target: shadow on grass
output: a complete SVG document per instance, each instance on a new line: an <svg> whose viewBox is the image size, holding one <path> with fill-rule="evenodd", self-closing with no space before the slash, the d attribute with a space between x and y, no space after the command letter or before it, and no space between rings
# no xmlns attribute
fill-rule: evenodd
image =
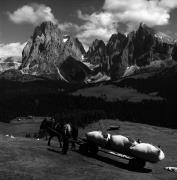
<svg viewBox="0 0 177 180"><path fill-rule="evenodd" d="M132 171L142 173L148 173L152 172L152 170L147 168L144 168L138 169L135 167L130 167L129 164L128 164L121 162L118 161L110 158L111 157L108 157L100 155L96 155L92 156L90 155L82 154L83 155L89 157L87 158L92 158L111 165L119 168L129 170L127 171ZM75 151L80 154L81 154L79 151Z"/></svg>
<svg viewBox="0 0 177 180"><path fill-rule="evenodd" d="M48 151L54 152L59 154L63 154L62 151L52 148L47 148Z"/></svg>

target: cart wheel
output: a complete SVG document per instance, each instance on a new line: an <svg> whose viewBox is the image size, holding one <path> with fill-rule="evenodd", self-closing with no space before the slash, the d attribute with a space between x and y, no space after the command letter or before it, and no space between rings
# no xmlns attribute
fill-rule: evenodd
<svg viewBox="0 0 177 180"><path fill-rule="evenodd" d="M82 144L79 146L79 152L83 154L88 154L88 144L86 143Z"/></svg>
<svg viewBox="0 0 177 180"><path fill-rule="evenodd" d="M89 144L88 147L88 151L90 155L96 155L98 152L98 146L94 144Z"/></svg>
<svg viewBox="0 0 177 180"><path fill-rule="evenodd" d="M145 167L146 161L145 161L141 159L134 158L134 159L129 160L129 166L134 169L141 169Z"/></svg>

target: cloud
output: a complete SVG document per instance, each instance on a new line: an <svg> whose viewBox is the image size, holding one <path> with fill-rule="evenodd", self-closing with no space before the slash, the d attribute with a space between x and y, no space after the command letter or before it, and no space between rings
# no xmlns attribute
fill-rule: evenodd
<svg viewBox="0 0 177 180"><path fill-rule="evenodd" d="M138 27L140 22L143 22L149 26L168 25L170 18L170 13L172 9L177 8L177 1L175 0L125 0L105 0L104 4L101 12L95 12L91 14L84 14L80 11L78 11L78 18L84 21L84 24L80 27L80 31L77 35L84 44L87 47L93 39L97 38L102 40L107 41L111 35L111 34L116 33L120 23L124 23L127 27L127 31L131 31Z"/></svg>
<svg viewBox="0 0 177 180"><path fill-rule="evenodd" d="M172 9L177 7L177 2L174 0L170 1L170 2L166 0L136 0L136 4L134 0L126 0L128 1L120 0L105 0L105 3L103 7L104 10L113 14L114 18L119 22L121 22L126 23L129 28L129 30L131 30L136 27L136 25L140 23L141 22L143 22L150 26L160 25L164 25L168 24L170 17L170 12Z"/></svg>
<svg viewBox="0 0 177 180"><path fill-rule="evenodd" d="M54 23L57 23L57 21L54 16L51 8L43 4L32 4L30 5L25 5L18 9L12 13L8 12L8 15L11 21L17 24L27 23L29 24L38 25L44 21L50 21Z"/></svg>
<svg viewBox="0 0 177 180"><path fill-rule="evenodd" d="M116 33L117 25L117 24L114 20L114 18L111 13L107 12L98 13L94 13L90 15L86 14L85 15L80 11L78 11L78 17L85 22L81 27L80 25L80 30L77 36L81 41L84 45L85 49L88 49L88 47L94 40L95 39L101 39L105 41L107 41L113 33Z"/></svg>
<svg viewBox="0 0 177 180"><path fill-rule="evenodd" d="M0 57L5 57L16 56L20 56L22 55L22 51L24 47L26 44L27 43L22 43L24 44L17 42L16 43L4 44L0 43Z"/></svg>
<svg viewBox="0 0 177 180"><path fill-rule="evenodd" d="M89 14L85 14L79 10L77 12L78 18L82 21L82 25L78 25L71 22L60 23L54 16L50 7L43 4L36 4L26 5L18 9L12 13L8 12L8 15L11 21L18 24L25 23L29 23L34 25L38 25L44 21L51 21L57 24L60 29L67 32L71 32L77 36L81 41L86 49L90 46L94 39L103 39L106 43L112 34L117 32L117 30L122 23L127 27L127 32L136 29L140 22L144 22L146 24L151 27L161 25L168 25L170 18L170 14L173 9L177 8L177 0L115 0L105 0L102 8L100 11Z"/></svg>
<svg viewBox="0 0 177 180"><path fill-rule="evenodd" d="M166 8L173 9L177 7L177 1L175 0L161 0L159 3L161 6Z"/></svg>
<svg viewBox="0 0 177 180"><path fill-rule="evenodd" d="M66 23L62 23L58 24L58 28L62 30L62 31L71 32L71 31L75 33L76 33L80 31L80 26L79 26L76 24L69 22L64 22Z"/></svg>

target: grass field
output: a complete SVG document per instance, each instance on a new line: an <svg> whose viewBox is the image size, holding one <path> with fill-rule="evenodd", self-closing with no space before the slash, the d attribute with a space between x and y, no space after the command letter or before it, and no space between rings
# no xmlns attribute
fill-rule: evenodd
<svg viewBox="0 0 177 180"><path fill-rule="evenodd" d="M79 129L79 136L83 137L86 131L97 130L103 129L111 125L118 125L122 128L118 131L113 132L116 134L120 134L132 137L136 139L139 138L144 142L152 143L156 145L160 144L167 157L163 161L156 164L147 163L145 169L137 171L131 170L128 165L128 161L110 156L100 152L95 158L82 155L76 151L69 151L68 155L62 155L57 141L52 141L52 145L49 149L45 140L41 139L39 141L33 138L24 138L26 132L30 132L32 133L37 132L42 118L33 117L33 119L23 119L19 121L14 120L9 124L0 123L0 150L1 154L0 159L0 179L4 180L9 179L15 180L24 179L34 179L32 180L41 179L49 179L53 180L58 179L118 179L126 180L133 179L140 180L138 179L149 180L154 179L173 180L177 180L177 173L174 173L164 170L164 167L169 166L177 166L177 140L177 130L157 127L135 123L126 122L122 122L118 120L103 120L97 123L91 124L84 129ZM4 135L11 134L16 138L11 138Z"/></svg>
<svg viewBox="0 0 177 180"><path fill-rule="evenodd" d="M72 94L77 96L80 95L87 97L100 97L107 101L112 101L110 102L118 101L116 100L122 101L126 100L132 102L141 102L144 100L162 101L163 99L162 97L158 96L155 95L158 93L153 93L149 94L141 93L134 89L130 88L124 88L118 87L114 85L99 85L101 86L92 87L78 90Z"/></svg>

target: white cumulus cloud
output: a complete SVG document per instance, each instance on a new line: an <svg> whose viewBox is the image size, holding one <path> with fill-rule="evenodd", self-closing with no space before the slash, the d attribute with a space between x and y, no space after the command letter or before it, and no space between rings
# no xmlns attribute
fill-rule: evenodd
<svg viewBox="0 0 177 180"><path fill-rule="evenodd" d="M105 3L103 7L104 10L113 14L114 18L119 22L125 23L129 27L129 31L136 27L136 25L140 23L141 22L143 22L150 26L160 25L164 25L168 24L170 18L170 14L171 10L177 7L177 1L175 0L135 0L137 1L131 0L125 0L127 1L121 0L105 0Z"/></svg>
<svg viewBox="0 0 177 180"><path fill-rule="evenodd" d="M69 32L74 32L84 45L85 48L87 49L94 39L101 39L106 42L114 32L115 34L119 28L119 24L123 24L127 26L127 31L131 31L138 27L140 22L144 22L146 24L151 27L161 25L168 25L170 18L170 14L173 9L177 8L177 0L105 0L102 8L100 11L89 14L85 14L80 10L77 11L78 17L82 22L82 25L78 25L71 22L67 22L61 23L55 18L51 8L43 4L37 4L25 5L13 12L8 12L8 15L11 21L18 24L25 23L29 23L34 25L38 25L44 21L52 21L53 23L57 23L59 28L64 31Z"/></svg>
<svg viewBox="0 0 177 180"><path fill-rule="evenodd" d="M96 39L101 39L105 41L107 41L113 33L116 33L117 25L116 21L114 21L114 18L112 14L108 12L94 13L90 15L86 14L85 15L80 11L78 11L78 17L86 22L81 26L80 25L80 30L77 36L81 41L84 45L85 49L88 49L88 46Z"/></svg>
<svg viewBox="0 0 177 180"><path fill-rule="evenodd" d="M17 24L25 23L29 23L34 25L38 25L44 21L50 21L54 23L57 23L57 21L54 16L51 8L43 4L32 4L30 5L25 5L14 11L13 13L9 12L8 11L8 15L11 21Z"/></svg>
<svg viewBox="0 0 177 180"><path fill-rule="evenodd" d="M177 8L177 0L121 0L105 0L104 4L101 12L95 12L91 14L84 14L80 11L78 11L78 17L85 22L80 28L80 31L77 36L84 44L86 48L94 38L103 39L101 40L107 41L111 35L111 34L116 33L120 23L124 23L127 27L127 31L131 31L138 27L140 22L143 22L149 26L166 25L169 23L170 17L170 13L172 9Z"/></svg>
<svg viewBox="0 0 177 180"><path fill-rule="evenodd" d="M26 44L27 43L23 43L18 42L14 43L4 44L0 43L0 58L3 57L18 56L22 56L22 51L24 47Z"/></svg>
<svg viewBox="0 0 177 180"><path fill-rule="evenodd" d="M159 3L160 5L166 8L173 9L177 7L177 1L175 0L161 0Z"/></svg>
<svg viewBox="0 0 177 180"><path fill-rule="evenodd" d="M76 33L80 30L80 26L79 26L76 24L70 22L66 22L64 23L60 23L58 24L58 28L62 30L63 31L70 32L71 31Z"/></svg>

